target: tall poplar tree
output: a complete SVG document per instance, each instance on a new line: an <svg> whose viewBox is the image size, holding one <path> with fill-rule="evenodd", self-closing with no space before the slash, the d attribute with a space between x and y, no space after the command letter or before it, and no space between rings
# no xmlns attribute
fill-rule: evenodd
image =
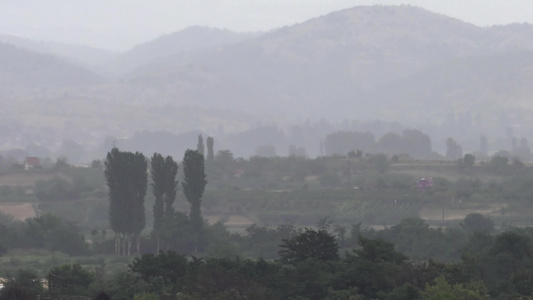
<svg viewBox="0 0 533 300"><path fill-rule="evenodd" d="M201 214L201 200L207 183L206 178L204 160L204 156L197 151L188 149L185 153L183 160L183 165L184 177L182 185L183 187L183 191L188 201L191 205L189 217L196 239L195 252L197 252L199 242L201 241L203 220Z"/></svg>
<svg viewBox="0 0 533 300"><path fill-rule="evenodd" d="M153 233L157 240L157 253L159 252L160 240L170 228L166 228L174 216L173 202L175 201L178 181L176 179L178 169L178 165L170 155L165 158L160 154L156 153L155 152L151 160L151 172L153 193L155 198L155 203L153 209L153 215L154 219L153 228Z"/></svg>
<svg viewBox="0 0 533 300"><path fill-rule="evenodd" d="M200 154L204 155L205 147L204 148L204 143L202 135L200 134L198 137L197 150Z"/></svg>
<svg viewBox="0 0 533 300"><path fill-rule="evenodd" d="M210 161L214 159L214 139L211 137L207 137L206 141L207 149L207 160Z"/></svg>
<svg viewBox="0 0 533 300"><path fill-rule="evenodd" d="M156 238L157 242L156 247L156 253L159 253L160 240L162 232L163 225L164 211L164 184L165 180L164 159L162 155L155 152L151 159L151 165L152 191L155 198L153 209L153 234Z"/></svg>
<svg viewBox="0 0 533 300"><path fill-rule="evenodd" d="M144 155L138 152L134 153L121 151L115 147L107 154L107 158L105 162L105 174L106 180L109 190L109 218L111 227L115 234L115 253L126 255L126 248L129 256L131 249L131 245L132 239L136 238L137 250L138 254L140 251L140 232L145 228L145 220L144 199L147 187L147 164Z"/></svg>

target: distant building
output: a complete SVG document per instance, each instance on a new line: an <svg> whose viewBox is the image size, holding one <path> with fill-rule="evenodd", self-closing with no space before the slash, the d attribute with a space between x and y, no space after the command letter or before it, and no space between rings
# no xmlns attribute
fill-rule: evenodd
<svg viewBox="0 0 533 300"><path fill-rule="evenodd" d="M25 170L36 169L41 168L40 159L37 157L26 157L24 163L24 168Z"/></svg>

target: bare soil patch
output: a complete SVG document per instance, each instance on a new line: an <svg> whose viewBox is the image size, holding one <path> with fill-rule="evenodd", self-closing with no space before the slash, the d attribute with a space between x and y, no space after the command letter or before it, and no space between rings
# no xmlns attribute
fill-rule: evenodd
<svg viewBox="0 0 533 300"><path fill-rule="evenodd" d="M28 218L31 218L36 216L35 211L31 203L16 204L4 203L5 204L0 204L0 211L5 214L12 215L15 219L20 220L24 220Z"/></svg>
<svg viewBox="0 0 533 300"><path fill-rule="evenodd" d="M222 221L225 225L230 226L243 226L252 225L254 222L248 218L244 216L240 215L220 216L213 215L211 216L206 216L210 224L217 223L215 222Z"/></svg>

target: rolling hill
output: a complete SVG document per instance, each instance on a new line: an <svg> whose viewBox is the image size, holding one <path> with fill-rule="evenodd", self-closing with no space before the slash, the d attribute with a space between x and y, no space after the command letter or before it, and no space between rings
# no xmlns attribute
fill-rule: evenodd
<svg viewBox="0 0 533 300"><path fill-rule="evenodd" d="M76 45L56 42L44 41L38 41L5 34L0 34L0 42L43 54L52 55L69 63L73 63L91 69L95 69L95 66L111 59L119 53L108 50L95 48L82 45Z"/></svg>
<svg viewBox="0 0 533 300"><path fill-rule="evenodd" d="M84 86L96 84L102 82L102 79L97 75L81 67L66 62L53 56L39 53L25 49L2 43L0 43L0 76L0 94L4 95L21 94L29 93L38 89L51 89L81 85Z"/></svg>
<svg viewBox="0 0 533 300"><path fill-rule="evenodd" d="M143 66L149 65L153 63L165 63L169 57L179 55L185 55L192 51L211 49L238 43L248 38L258 35L260 33L238 33L227 30L207 27L193 26L177 32L161 36L155 39L139 45L119 55L100 64L100 68L102 72L110 75L119 76L135 70Z"/></svg>
<svg viewBox="0 0 533 300"><path fill-rule="evenodd" d="M530 27L519 30L507 30L508 27L482 28L461 21L411 6L372 6L355 8L336 12L289 27L282 28L232 45L180 55L169 56L165 61L139 69L128 76L131 83L148 85L152 83L160 89L174 94L173 87L186 85L183 78L188 70L200 68L208 69L214 80L205 79L194 88L195 92L178 98L207 107L252 110L265 107L263 99L268 98L269 111L275 114L290 112L292 117L308 117L349 118L354 116L347 108L368 106L368 102L356 101L360 99L384 106L391 104L380 99L368 99L368 91L385 87L392 82L412 76L429 68L445 67L446 63L469 57L533 49ZM243 86L255 92L255 97L251 97L243 90ZM357 117L381 118L380 114L370 115L366 113ZM160 96L167 99L171 96Z"/></svg>
<svg viewBox="0 0 533 300"><path fill-rule="evenodd" d="M473 119L468 128L455 128L453 132L460 139L468 135L478 138L480 133L516 124L533 125L531 99L533 92L528 83L533 79L533 26L526 24L513 24L505 26L481 27L412 6L364 6L335 12L300 23L261 34L241 34L213 28L194 27L149 41L119 55L110 57L101 66L101 72L117 76L103 79L91 72L57 58L0 43L0 55L10 59L0 61L0 94L18 95L23 102L12 101L13 111L30 106L36 109L27 120L45 120L42 124L61 124L53 136L69 135L89 139L94 144L103 139L104 135L131 136L137 131L168 131L174 134L187 131L220 132L230 141L229 135L252 128L259 123L285 128L305 120L368 120L399 121L408 126L428 124L445 131L450 129L443 125L450 115L467 114ZM312 141L318 145L321 137L314 136ZM16 128L25 127L22 121Z"/></svg>

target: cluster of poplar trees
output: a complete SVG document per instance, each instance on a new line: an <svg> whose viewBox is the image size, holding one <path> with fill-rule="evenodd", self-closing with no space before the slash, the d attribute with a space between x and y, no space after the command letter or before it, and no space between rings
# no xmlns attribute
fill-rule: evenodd
<svg viewBox="0 0 533 300"><path fill-rule="evenodd" d="M115 255L131 255L132 241L136 241L136 252L140 253L141 232L146 226L144 200L147 191L148 177L148 161L142 153L121 151L115 147L107 155L105 163L105 176L109 191L109 217L111 228L115 235ZM178 183L176 178L178 171L178 163L170 156L165 157L155 152L150 161L150 170L152 182L152 188L155 199L153 210L154 221L152 233L157 242L157 251L159 251L160 239L165 239L166 233L174 223L175 212L172 206L176 198ZM200 206L203 193L207 182L204 164L204 156L199 150L189 150L185 152L182 165L184 173L182 187L185 195L191 206L188 218L193 231L195 250L202 237L202 219Z"/></svg>

